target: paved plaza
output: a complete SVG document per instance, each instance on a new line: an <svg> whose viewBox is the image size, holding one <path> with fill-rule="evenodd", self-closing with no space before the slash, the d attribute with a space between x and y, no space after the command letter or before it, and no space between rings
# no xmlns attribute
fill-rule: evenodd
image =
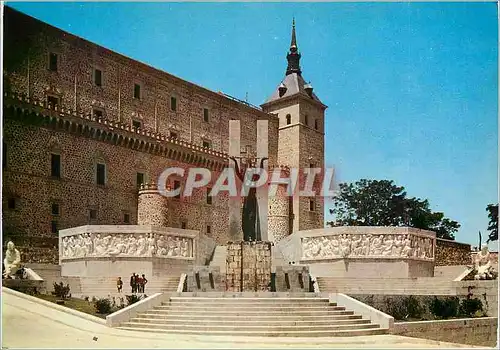
<svg viewBox="0 0 500 350"><path fill-rule="evenodd" d="M315 347L332 348L471 348L471 346L398 336L388 335L325 338L280 338L209 336L174 335L136 332L113 329L101 324L77 317L19 297L5 292L2 296L2 348L9 348L236 348L311 348Z"/></svg>

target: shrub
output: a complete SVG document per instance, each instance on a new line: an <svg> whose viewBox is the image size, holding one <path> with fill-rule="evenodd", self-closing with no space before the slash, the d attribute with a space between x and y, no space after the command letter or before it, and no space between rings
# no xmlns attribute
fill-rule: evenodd
<svg viewBox="0 0 500 350"><path fill-rule="evenodd" d="M408 317L408 313L404 304L401 299L400 297L394 298L388 297L385 301L386 306L385 304L386 313L390 314L392 316L397 320L403 320L407 318Z"/></svg>
<svg viewBox="0 0 500 350"><path fill-rule="evenodd" d="M97 299L94 301L94 305L95 309L98 314L110 314L112 311L112 307L111 302L109 299L105 298L100 298L102 299Z"/></svg>
<svg viewBox="0 0 500 350"><path fill-rule="evenodd" d="M481 315L483 310L483 306L481 300L477 298L472 299L468 298L469 299L463 299L460 305L459 312L461 316L470 317L477 317L477 315Z"/></svg>
<svg viewBox="0 0 500 350"><path fill-rule="evenodd" d="M459 307L459 301L458 297L449 297L442 299L435 297L432 301L430 306L430 310L435 317L439 318L446 319L448 318L457 316Z"/></svg>
<svg viewBox="0 0 500 350"><path fill-rule="evenodd" d="M407 316L411 318L421 318L423 313L424 313L424 309L420 304L420 303L416 297L412 296L408 296L410 297L405 298L403 302L407 313Z"/></svg>
<svg viewBox="0 0 500 350"><path fill-rule="evenodd" d="M68 299L70 296L70 288L68 283L65 287L62 281L58 285L55 281L54 283L54 291L52 294L61 299Z"/></svg>
<svg viewBox="0 0 500 350"><path fill-rule="evenodd" d="M131 295L126 295L127 303L127 305L131 305L141 300L141 296L138 296L133 294Z"/></svg>

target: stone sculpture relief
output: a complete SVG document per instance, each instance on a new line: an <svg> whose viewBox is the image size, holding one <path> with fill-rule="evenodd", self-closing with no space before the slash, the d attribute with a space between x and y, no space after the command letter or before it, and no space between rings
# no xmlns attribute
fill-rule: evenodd
<svg viewBox="0 0 500 350"><path fill-rule="evenodd" d="M303 239L302 243L304 259L338 258L357 257L365 257L414 258L432 260L434 256L433 238L417 236L408 234L389 234L383 235L361 234L342 234L340 235L334 235L315 237L307 237Z"/></svg>
<svg viewBox="0 0 500 350"><path fill-rule="evenodd" d="M154 256L161 257L182 257L189 258L193 257L193 242L192 238L188 238L169 235L157 234L151 233L147 235L131 234L112 234L86 233L77 235L63 237L61 251L62 259L70 259L88 257L150 257Z"/></svg>

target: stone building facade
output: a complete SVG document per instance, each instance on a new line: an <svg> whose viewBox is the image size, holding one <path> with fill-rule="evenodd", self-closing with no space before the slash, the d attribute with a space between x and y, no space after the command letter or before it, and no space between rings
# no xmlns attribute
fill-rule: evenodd
<svg viewBox="0 0 500 350"><path fill-rule="evenodd" d="M12 239L24 254L23 261L38 262L56 262L57 230L89 224L137 224L138 190L141 183L154 182L166 167L207 167L213 171L213 180L228 164L229 120L241 120L241 148L256 147L256 120L269 120L269 166L283 165L307 167L323 165L323 141L324 106L306 85L299 72L288 69L283 83L291 86L285 96L274 96L259 108L219 92L214 92L70 34L5 6L4 19L3 189L3 225L4 241ZM207 189L194 190L193 196L168 199L168 226L197 230L223 244L229 240L228 197L223 195L207 200ZM321 199L293 198L293 230L323 227L323 203ZM183 186L184 178L168 179L172 187ZM292 55L296 52L295 28L293 28ZM291 123L286 122L290 113Z"/></svg>

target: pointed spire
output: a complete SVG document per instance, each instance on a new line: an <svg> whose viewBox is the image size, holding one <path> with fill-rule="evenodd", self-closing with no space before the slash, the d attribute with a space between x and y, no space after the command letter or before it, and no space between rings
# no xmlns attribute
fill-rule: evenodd
<svg viewBox="0 0 500 350"><path fill-rule="evenodd" d="M294 73L301 75L300 65L300 61L301 55L298 51L296 36L295 25L295 20L293 17L292 26L292 35L291 39L290 50L287 56L288 65L287 69L286 74L287 75Z"/></svg>
<svg viewBox="0 0 500 350"><path fill-rule="evenodd" d="M291 52L297 51L296 33L295 30L295 20L293 17L292 26L292 35L290 49Z"/></svg>

